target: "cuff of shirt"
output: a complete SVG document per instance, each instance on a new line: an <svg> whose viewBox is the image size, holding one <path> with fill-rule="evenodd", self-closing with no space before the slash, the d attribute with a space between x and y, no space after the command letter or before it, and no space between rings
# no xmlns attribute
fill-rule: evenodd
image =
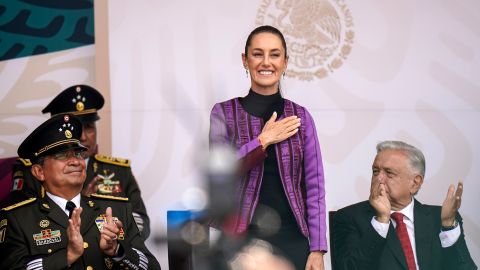
<svg viewBox="0 0 480 270"><path fill-rule="evenodd" d="M376 220L375 217L372 217L371 224L377 233L384 238L386 238L388 233L390 222L389 220L389 223L382 223Z"/></svg>
<svg viewBox="0 0 480 270"><path fill-rule="evenodd" d="M442 231L439 233L439 237L441 242L442 247L445 248L449 247L455 244L456 242L459 238L461 234L461 231L460 226L457 226L457 227L451 230L446 231Z"/></svg>
<svg viewBox="0 0 480 270"><path fill-rule="evenodd" d="M115 262L119 262L119 261L123 260L124 256L125 258L125 253L123 249L123 246L122 248L119 242L117 245L117 247L115 253L115 254L112 258Z"/></svg>

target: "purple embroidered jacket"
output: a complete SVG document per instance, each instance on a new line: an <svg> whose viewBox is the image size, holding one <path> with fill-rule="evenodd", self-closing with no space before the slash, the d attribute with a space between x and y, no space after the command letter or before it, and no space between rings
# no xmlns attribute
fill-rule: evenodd
<svg viewBox="0 0 480 270"><path fill-rule="evenodd" d="M289 203L301 232L309 239L311 251L323 250L327 252L326 229L326 217L324 175L321 154L313 119L305 108L285 98L284 111L278 120L290 116L295 115L301 118L301 125L298 132L288 139L275 145L275 149L283 187ZM210 144L228 144L236 147L238 157L242 162L242 167L245 171L245 175L239 185L238 200L238 216L236 216L233 229L237 233L242 233L246 230L251 221L258 202L263 173L263 163L265 155L257 138L260 134L264 125L263 119L248 114L241 105L238 97L224 102L215 104L210 114Z"/></svg>

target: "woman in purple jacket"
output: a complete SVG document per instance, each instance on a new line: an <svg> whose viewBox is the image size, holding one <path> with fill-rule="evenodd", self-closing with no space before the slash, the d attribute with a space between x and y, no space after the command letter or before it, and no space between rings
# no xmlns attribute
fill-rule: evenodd
<svg viewBox="0 0 480 270"><path fill-rule="evenodd" d="M281 96L280 89L280 80L286 69L288 60L286 43L281 31L271 26L260 26L252 31L248 37L242 57L244 66L251 81L251 87L247 96L215 104L210 115L210 144L228 144L235 148L241 164L243 175L238 187L237 201L238 207L233 223L234 233L245 233L249 236L265 240L272 244L276 252L290 260L297 269L324 269L323 254L327 251L326 230L326 212L323 168L321 154L313 118L305 108Z"/></svg>

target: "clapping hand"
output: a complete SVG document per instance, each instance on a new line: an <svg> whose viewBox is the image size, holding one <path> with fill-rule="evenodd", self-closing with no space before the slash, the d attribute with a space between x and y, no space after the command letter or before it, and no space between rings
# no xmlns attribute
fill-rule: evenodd
<svg viewBox="0 0 480 270"><path fill-rule="evenodd" d="M119 220L114 220L112 216L112 210L110 206L106 210L106 222L103 227L101 231L100 241L99 245L101 250L108 256L115 256L116 254L118 242L118 235L120 230L123 226Z"/></svg>
<svg viewBox="0 0 480 270"><path fill-rule="evenodd" d="M80 232L81 222L80 214L82 213L82 208L80 207L74 209L71 217L69 220L69 225L67 229L68 244L67 245L67 261L68 265L71 265L83 254L84 250L83 242L83 238Z"/></svg>
<svg viewBox="0 0 480 270"><path fill-rule="evenodd" d="M461 205L461 199L463 191L463 183L459 182L456 190L453 184L450 185L448 190L447 195L442 205L441 214L441 221L443 227L451 227L454 223L457 212Z"/></svg>

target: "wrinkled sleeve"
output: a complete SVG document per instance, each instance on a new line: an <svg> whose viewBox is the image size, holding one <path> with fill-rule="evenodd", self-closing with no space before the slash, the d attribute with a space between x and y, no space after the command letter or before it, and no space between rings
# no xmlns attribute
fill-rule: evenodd
<svg viewBox="0 0 480 270"><path fill-rule="evenodd" d="M143 200L141 196L141 191L137 182L134 176L130 167L126 169L126 177L129 181L125 181L126 185L126 193L129 200L131 202L134 219L141 234L143 239L145 240L149 237L150 233L150 220Z"/></svg>
<svg viewBox="0 0 480 270"><path fill-rule="evenodd" d="M457 212L456 220L458 220L461 234L452 246L442 248L442 265L444 270L448 269L469 270L473 270L478 269L474 262L471 256L466 243L463 225L463 220L460 214Z"/></svg>
<svg viewBox="0 0 480 270"><path fill-rule="evenodd" d="M387 239L382 237L367 220L367 218L363 227L358 224L362 221L357 221L355 217L350 213L353 211L340 210L334 215L333 222L333 245L333 254L335 254L335 264L340 270L363 269L379 269L379 259L387 243ZM392 223L388 226L387 238L395 234ZM356 213L359 210L355 209ZM357 215L362 215L362 212Z"/></svg>
<svg viewBox="0 0 480 270"><path fill-rule="evenodd" d="M307 219L310 237L310 251L316 251L320 250L325 251L328 251L326 236L326 217L325 194L325 186L324 173L321 153L317 134L313 118L306 109L305 112L305 130L304 153L304 167L306 191L307 213Z"/></svg>
<svg viewBox="0 0 480 270"><path fill-rule="evenodd" d="M126 235L129 237L124 241L120 241L121 248L123 249L123 256L121 260L114 263L124 265L129 267L132 269L152 270L156 269L160 270L161 268L157 260L147 248L145 245L144 240L139 231L135 223L132 213L131 205L129 203L126 208L124 208L126 218L127 217L131 217L126 219Z"/></svg>
<svg viewBox="0 0 480 270"><path fill-rule="evenodd" d="M258 138L255 138L247 143L239 147L236 147L233 136L234 131L229 131L227 126L225 113L220 103L216 103L211 111L210 120L210 125L209 138L210 148L217 146L221 146L234 147L237 153L237 157L240 162L240 172L246 172L264 160L266 156L265 152L262 148Z"/></svg>

